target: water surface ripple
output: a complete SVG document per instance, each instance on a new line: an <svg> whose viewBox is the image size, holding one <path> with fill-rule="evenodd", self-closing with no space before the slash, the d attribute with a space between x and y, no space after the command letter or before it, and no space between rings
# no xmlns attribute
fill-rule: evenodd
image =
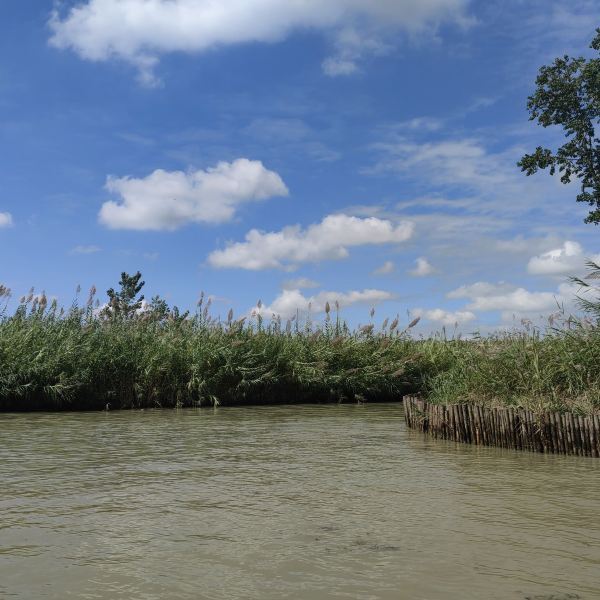
<svg viewBox="0 0 600 600"><path fill-rule="evenodd" d="M319 599L494 600L600 598L600 460L523 453L430 440L404 427L401 405L262 407L96 413L0 414L0 598L37 599L152 600Z"/></svg>

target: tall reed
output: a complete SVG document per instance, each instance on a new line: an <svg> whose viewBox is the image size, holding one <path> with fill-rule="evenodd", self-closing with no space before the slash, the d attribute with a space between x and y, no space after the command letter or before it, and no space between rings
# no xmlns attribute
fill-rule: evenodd
<svg viewBox="0 0 600 600"><path fill-rule="evenodd" d="M258 313L249 318L235 319L231 311L224 321L213 317L203 297L194 314L182 313L153 299L152 308L136 313L101 311L94 307L94 289L83 308L74 303L66 312L43 295L23 297L14 313L9 314L4 301L11 291L0 287L0 410L98 409L261 403L342 402L398 400L405 394L424 393L431 402L473 401L493 405L516 405L539 410L570 410L587 414L600 411L600 328L591 321L564 320L563 324L550 326L543 334L534 328L470 339L449 339L439 334L423 340L410 337L414 321L403 329L397 319L352 330L328 305L323 322L290 320L283 324L278 317L268 320Z"/></svg>

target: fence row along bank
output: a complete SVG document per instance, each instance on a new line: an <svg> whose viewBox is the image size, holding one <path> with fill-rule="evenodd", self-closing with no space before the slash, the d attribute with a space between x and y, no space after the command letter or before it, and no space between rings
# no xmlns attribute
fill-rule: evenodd
<svg viewBox="0 0 600 600"><path fill-rule="evenodd" d="M419 430L436 438L468 443L547 453L600 457L600 417L598 414L584 417L570 413L537 413L519 408L494 409L466 403L449 405L433 404L415 396L403 397L405 421L408 427Z"/></svg>

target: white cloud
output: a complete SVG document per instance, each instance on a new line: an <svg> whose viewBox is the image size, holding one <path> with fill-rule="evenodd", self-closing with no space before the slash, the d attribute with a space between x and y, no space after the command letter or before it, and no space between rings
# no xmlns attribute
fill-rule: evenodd
<svg viewBox="0 0 600 600"><path fill-rule="evenodd" d="M319 287L321 285L315 281L308 278L300 278L287 280L282 283L282 289L286 290L290 290L307 289Z"/></svg>
<svg viewBox="0 0 600 600"><path fill-rule="evenodd" d="M0 212L0 228L7 228L12 226L13 224L13 219L11 213L7 212Z"/></svg>
<svg viewBox="0 0 600 600"><path fill-rule="evenodd" d="M438 308L433 310L415 309L410 312L416 317L420 317L440 324L446 326L463 325L476 319L476 315L470 311L461 311L451 312Z"/></svg>
<svg viewBox="0 0 600 600"><path fill-rule="evenodd" d="M415 269L409 271L409 274L415 277L425 277L430 275L436 272L435 268L431 265L425 257L420 257L415 260L416 265Z"/></svg>
<svg viewBox="0 0 600 600"><path fill-rule="evenodd" d="M374 218L361 218L340 214L326 216L320 223L311 225L304 230L298 225L287 227L277 232L264 232L254 229L247 233L244 242L233 243L223 250L213 251L208 258L209 265L219 268L239 268L254 270L274 268L290 270L303 263L342 259L349 256L348 247L367 245L398 243L408 240L413 234L413 224L409 222L401 222L395 226L391 221Z"/></svg>
<svg viewBox="0 0 600 600"><path fill-rule="evenodd" d="M275 298L269 306L263 306L259 309L255 308L254 310L264 315L278 315L285 319L293 317L297 312L303 314L309 311L309 304L311 313L315 314L324 312L326 303L328 302L333 310L336 300L341 309L357 304L366 304L371 305L394 298L393 294L386 291L374 289L367 289L360 291L339 292L331 291L322 291L315 295L306 297L297 289L295 290L283 290L281 294Z"/></svg>
<svg viewBox="0 0 600 600"><path fill-rule="evenodd" d="M71 254L91 254L96 253L101 251L101 248L95 245L88 245L86 246L82 245L78 245L71 250Z"/></svg>
<svg viewBox="0 0 600 600"><path fill-rule="evenodd" d="M414 177L425 174L428 180L438 184L453 186L461 185L473 189L486 191L498 185L505 185L516 176L508 170L505 156L498 154L489 154L479 140L470 138L420 143L402 137L395 142L375 144L375 148L384 152L387 156L368 172L398 171Z"/></svg>
<svg viewBox="0 0 600 600"><path fill-rule="evenodd" d="M380 155L373 166L361 170L367 175L395 174L416 184L423 197L401 202L397 207L404 211L410 208L438 207L452 209L459 217L475 215L495 221L499 219L534 219L539 231L546 225L554 226L564 215L567 190L552 177L526 177L515 165L524 152L523 148L518 146L505 146L501 151L491 150L487 140L471 137L453 139L444 137L432 141L420 142L416 131L407 129L386 132L384 141L372 145L373 150Z"/></svg>
<svg viewBox="0 0 600 600"><path fill-rule="evenodd" d="M435 32L441 23L454 23L464 28L473 22L466 14L467 0L326 0L305 0L293 2L278 0L133 0L89 0L80 2L62 14L55 10L49 22L53 33L50 42L55 47L74 50L82 59L97 61L119 58L137 66L141 82L155 84L154 69L161 54L171 52L197 53L219 46L251 42L273 43L284 39L294 31L308 28L337 33L336 54L330 67L331 75L351 71L351 65L366 52L376 52L383 43L379 38L399 31L415 37Z"/></svg>
<svg viewBox="0 0 600 600"><path fill-rule="evenodd" d="M395 269L395 264L391 261L385 261L382 265L373 271L374 276L375 275L384 275L392 273Z"/></svg>
<svg viewBox="0 0 600 600"><path fill-rule="evenodd" d="M586 259L581 244L571 241L566 241L561 247L550 250L538 256L535 256L530 259L527 267L528 272L535 275L578 275L585 267L585 263ZM588 257L594 261L600 260L600 254Z"/></svg>
<svg viewBox="0 0 600 600"><path fill-rule="evenodd" d="M331 77L341 76L353 74L358 70L358 66L355 60L351 60L336 56L326 58L323 62L322 66L324 73Z"/></svg>
<svg viewBox="0 0 600 600"><path fill-rule="evenodd" d="M507 293L514 290L516 286L504 282L500 282L496 284L485 282L478 282L468 285L464 285L448 293L447 297L452 299L486 297L497 295L500 293Z"/></svg>
<svg viewBox="0 0 600 600"><path fill-rule="evenodd" d="M447 294L448 298L467 298L471 301L465 308L476 311L501 311L504 320L510 320L512 315L535 314L547 314L557 310L558 306L562 304L570 307L577 292L576 286L569 284L561 284L555 292L543 291L532 291L503 282L496 284L485 282L478 282L474 284L463 286Z"/></svg>
<svg viewBox="0 0 600 600"><path fill-rule="evenodd" d="M473 298L468 308L475 310L486 311L492 311L496 310L505 311L513 311L518 313L525 312L541 312L550 311L556 308L557 304L556 294L551 292L532 292L520 287L508 293Z"/></svg>
<svg viewBox="0 0 600 600"><path fill-rule="evenodd" d="M537 252L544 252L554 247L561 242L560 238L554 236L538 237L525 237L522 235L518 235L509 239L499 239L494 241L494 249L504 253L519 254L526 254L530 255Z"/></svg>
<svg viewBox="0 0 600 600"><path fill-rule="evenodd" d="M250 202L288 194L288 189L278 174L265 168L261 162L240 158L231 163L221 162L212 168L190 172L157 170L144 178L108 178L106 186L108 190L121 196L122 202L109 201L104 203L99 214L99 222L113 229L158 230L173 230L187 223L218 223L232 220L239 205Z"/></svg>
<svg viewBox="0 0 600 600"><path fill-rule="evenodd" d="M336 41L336 53L323 61L322 67L325 74L332 77L351 75L359 70L359 64L366 54L377 55L381 55L386 54L392 50L392 47L384 43L376 36L366 34L353 27L347 27L338 33Z"/></svg>

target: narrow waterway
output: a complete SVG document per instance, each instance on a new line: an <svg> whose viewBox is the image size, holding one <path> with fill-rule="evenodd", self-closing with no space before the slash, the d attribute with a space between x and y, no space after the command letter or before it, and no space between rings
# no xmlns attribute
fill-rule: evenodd
<svg viewBox="0 0 600 600"><path fill-rule="evenodd" d="M401 405L334 406L326 405L124 412L0 415L0 599L200 600L358 599L457 600L600 598L600 459L539 455L430 440L404 427Z"/></svg>

